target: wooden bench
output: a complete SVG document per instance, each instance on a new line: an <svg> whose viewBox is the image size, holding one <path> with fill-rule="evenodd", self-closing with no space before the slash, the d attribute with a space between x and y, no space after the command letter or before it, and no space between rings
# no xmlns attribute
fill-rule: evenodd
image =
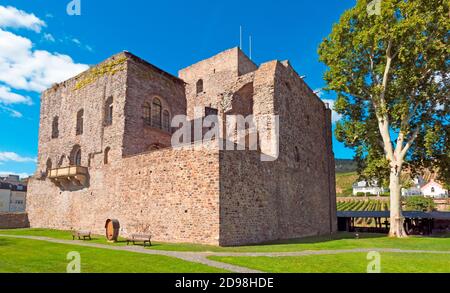
<svg viewBox="0 0 450 293"><path fill-rule="evenodd" d="M149 247L150 246L152 246L151 239L151 235L142 235L134 234L127 238L127 244L128 246L131 241L134 244L132 245L136 245L136 243L143 243L144 247L145 247L148 242Z"/></svg>
<svg viewBox="0 0 450 293"><path fill-rule="evenodd" d="M79 240L85 240L87 239L92 240L91 236L91 232L89 231L73 231L72 236L74 241L76 237Z"/></svg>

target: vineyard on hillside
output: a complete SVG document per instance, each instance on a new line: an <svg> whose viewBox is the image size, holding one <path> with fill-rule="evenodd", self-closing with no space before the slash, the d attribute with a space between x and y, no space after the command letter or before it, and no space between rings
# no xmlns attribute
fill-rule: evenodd
<svg viewBox="0 0 450 293"><path fill-rule="evenodd" d="M337 203L337 207L338 211L388 211L389 209L389 202L387 201L373 200L354 200L356 201L340 202Z"/></svg>
<svg viewBox="0 0 450 293"><path fill-rule="evenodd" d="M337 207L338 211L389 211L389 201L373 200L352 200L354 201L342 202L338 202ZM366 219L358 218L355 222L356 225L364 227L374 227L376 222L372 219Z"/></svg>

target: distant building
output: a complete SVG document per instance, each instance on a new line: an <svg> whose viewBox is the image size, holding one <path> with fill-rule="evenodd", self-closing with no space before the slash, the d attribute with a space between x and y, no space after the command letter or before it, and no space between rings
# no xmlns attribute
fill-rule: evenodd
<svg viewBox="0 0 450 293"><path fill-rule="evenodd" d="M361 193L379 196L387 191L384 187L380 187L377 180L368 181L366 180L361 180L363 181L356 182L353 186L353 195L356 196Z"/></svg>
<svg viewBox="0 0 450 293"><path fill-rule="evenodd" d="M413 185L409 188L403 188L402 191L402 196L418 196L423 195L422 192L421 188L426 185L427 182L426 181L422 176L420 176L413 179Z"/></svg>
<svg viewBox="0 0 450 293"><path fill-rule="evenodd" d="M0 212L24 212L26 207L26 200L27 186L20 183L17 185L1 181L0 182Z"/></svg>
<svg viewBox="0 0 450 293"><path fill-rule="evenodd" d="M449 196L449 191L444 188L443 185L433 180L430 181L430 182L421 188L421 193L425 196L436 198L445 198Z"/></svg>
<svg viewBox="0 0 450 293"><path fill-rule="evenodd" d="M16 175L9 175L5 177L0 177L0 182L12 184L19 184L21 183L20 176Z"/></svg>

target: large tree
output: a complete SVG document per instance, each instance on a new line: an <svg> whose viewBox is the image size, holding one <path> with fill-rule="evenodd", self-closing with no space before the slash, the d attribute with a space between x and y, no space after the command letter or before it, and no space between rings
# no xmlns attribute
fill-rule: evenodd
<svg viewBox="0 0 450 293"><path fill-rule="evenodd" d="M390 220L391 224L390 237L406 237L403 225L401 198L401 173L407 171L416 174L425 169L440 170L444 180L449 180L449 135L450 111L449 107L450 49L448 43L450 26L449 0L381 0L381 9L376 12L370 8L376 1L358 0L355 7L345 12L338 23L334 25L331 34L324 40L319 49L320 58L328 67L325 77L327 89L337 94L335 109L343 117L336 125L336 138L355 150L356 158L360 163L360 174L367 178L376 178L389 182L391 207Z"/></svg>

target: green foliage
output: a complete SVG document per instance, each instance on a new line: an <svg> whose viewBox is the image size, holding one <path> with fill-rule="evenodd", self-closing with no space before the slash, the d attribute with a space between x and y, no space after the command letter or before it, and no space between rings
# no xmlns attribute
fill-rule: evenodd
<svg viewBox="0 0 450 293"><path fill-rule="evenodd" d="M363 192L357 192L356 195L358 197L364 197L365 195L365 193Z"/></svg>
<svg viewBox="0 0 450 293"><path fill-rule="evenodd" d="M450 27L449 8L449 0L382 0L381 15L368 15L367 6L371 0L358 0L355 7L345 12L338 23L334 25L331 34L324 40L319 49L320 60L329 67L324 77L327 83L327 90L334 91L337 95L335 110L344 117L337 123L335 132L337 139L355 151L360 174L368 178L378 178L384 186L389 177L390 171L389 160L404 158L411 173L424 168L434 169L438 167L443 181L449 181L450 175L449 129L450 119L449 91L450 87L450 48L448 44ZM388 131L389 138L382 137L381 132L384 125ZM397 146L405 152L400 152L395 157L393 153Z"/></svg>
<svg viewBox="0 0 450 293"><path fill-rule="evenodd" d="M422 211L427 212L434 211L436 208L436 204L435 204L433 199L431 198L426 197L422 196L410 196L412 197L407 197L405 201L405 206L406 210L411 211Z"/></svg>

